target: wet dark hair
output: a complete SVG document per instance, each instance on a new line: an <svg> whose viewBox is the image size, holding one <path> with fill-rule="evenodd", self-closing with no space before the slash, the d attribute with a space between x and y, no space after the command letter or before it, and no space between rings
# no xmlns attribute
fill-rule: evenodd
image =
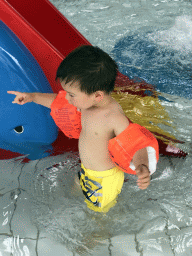
<svg viewBox="0 0 192 256"><path fill-rule="evenodd" d="M56 75L56 80L59 78L61 81L66 80L66 84L72 81L76 82L77 81L81 84L79 89L89 95L97 91L104 91L107 95L114 90L115 83L118 67L115 61L106 53L98 47L88 45L84 45L79 47L74 50L63 60L58 68Z"/></svg>

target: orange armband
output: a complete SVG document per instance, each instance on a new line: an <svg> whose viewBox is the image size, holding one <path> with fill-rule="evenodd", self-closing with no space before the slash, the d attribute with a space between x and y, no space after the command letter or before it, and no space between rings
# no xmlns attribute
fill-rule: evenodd
<svg viewBox="0 0 192 256"><path fill-rule="evenodd" d="M68 102L65 97L66 97L66 92L64 91L59 91L59 92L57 96L53 102L51 106L51 112L50 114L54 120L56 124L67 137L72 138L78 139L79 138L82 127L81 126L81 112L77 111L77 108L70 104Z"/></svg>
<svg viewBox="0 0 192 256"><path fill-rule="evenodd" d="M158 161L159 157L159 148L158 143L156 139L152 133L145 128L139 125L134 123L130 123L128 127L121 133L116 137L110 140L109 141L108 148L110 155L111 158L116 165L123 171L127 173L134 174L136 174L135 170L134 172L134 167L131 163L132 160L135 153L139 150L143 148L147 148L150 174L154 173L156 169L156 165Z"/></svg>

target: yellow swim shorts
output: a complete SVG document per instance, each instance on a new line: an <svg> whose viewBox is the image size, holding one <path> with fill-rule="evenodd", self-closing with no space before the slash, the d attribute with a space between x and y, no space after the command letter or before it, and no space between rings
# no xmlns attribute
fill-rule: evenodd
<svg viewBox="0 0 192 256"><path fill-rule="evenodd" d="M85 201L89 209L99 212L108 212L110 208L114 206L117 202L116 199L118 195L121 191L124 181L124 172L122 171L117 167L104 171L95 171L88 169L87 170L81 162L81 169L78 173L81 187L84 195L85 197Z"/></svg>

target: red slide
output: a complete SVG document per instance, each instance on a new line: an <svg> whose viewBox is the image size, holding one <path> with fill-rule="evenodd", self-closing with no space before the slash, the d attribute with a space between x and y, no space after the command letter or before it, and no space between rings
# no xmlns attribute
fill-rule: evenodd
<svg viewBox="0 0 192 256"><path fill-rule="evenodd" d="M67 54L80 45L91 45L70 22L47 0L0 0L0 18L18 37L33 55L43 70L52 88L55 93L62 89L59 83L55 82L56 71L60 63ZM129 86L130 84L132 89L134 82L129 80L130 79L119 72L116 83L116 87L126 87L126 91L129 91ZM183 152L181 150L177 152L173 150L166 151L167 145L162 139L158 139L161 154L179 156L179 157L187 155ZM77 141L67 139L60 133L58 138L54 144L55 152L62 152L59 142L63 137L64 143L73 144L72 147L77 149ZM0 150L2 159L10 158L18 156L19 154L4 150ZM183 142L164 136L166 141L167 140L174 142L182 143ZM151 86L146 84L146 88L150 90ZM135 93L131 90L130 93ZM158 136L160 134L154 133Z"/></svg>

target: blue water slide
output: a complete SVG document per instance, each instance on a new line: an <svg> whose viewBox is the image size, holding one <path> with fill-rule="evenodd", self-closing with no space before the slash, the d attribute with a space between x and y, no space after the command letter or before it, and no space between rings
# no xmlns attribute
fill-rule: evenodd
<svg viewBox="0 0 192 256"><path fill-rule="evenodd" d="M58 135L58 130L50 114L50 109L34 103L28 103L24 105L13 104L12 102L14 99L15 95L8 94L7 91L34 92L49 93L53 93L53 92L49 83L41 68L33 56L25 46L13 32L0 20L0 82L1 80L0 91L1 98L0 105L0 148L23 154L31 154L31 159L34 159L46 156L45 150L51 150L51 145L56 139Z"/></svg>

